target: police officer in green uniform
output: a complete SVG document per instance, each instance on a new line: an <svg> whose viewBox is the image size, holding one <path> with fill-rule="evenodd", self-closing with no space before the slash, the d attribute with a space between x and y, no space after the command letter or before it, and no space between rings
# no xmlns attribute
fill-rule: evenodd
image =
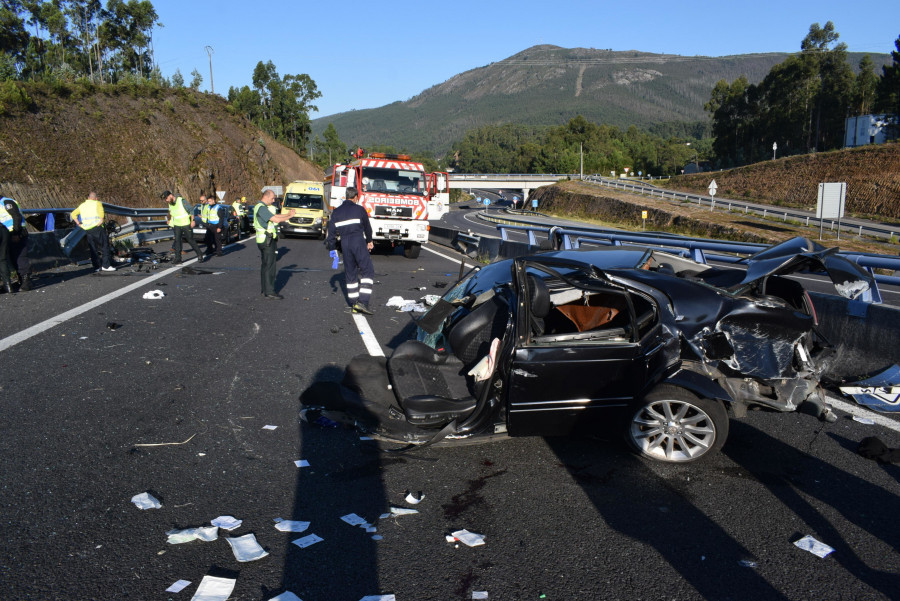
<svg viewBox="0 0 900 601"><path fill-rule="evenodd" d="M276 266L277 257L276 252L277 229L276 224L290 219L296 212L292 209L286 214L276 214L273 205L276 196L272 190L266 190L263 194L261 199L253 208L253 222L256 235L256 242L261 254L261 290L264 297L268 299L282 299L283 297L275 292Z"/></svg>
<svg viewBox="0 0 900 601"><path fill-rule="evenodd" d="M207 244L206 255L211 257L214 253L217 256L223 256L223 234L224 228L227 228L228 220L227 214L230 210L226 205L218 203L213 196L206 197L202 195L201 200L202 205L201 210L201 219L204 221L207 232L205 238L205 243Z"/></svg>
<svg viewBox="0 0 900 601"><path fill-rule="evenodd" d="M169 216L167 223L173 227L174 239L175 264L180 264L182 260L182 240L186 239L197 256L198 262L203 262L204 258L198 244L194 239L192 229L196 225L192 215L192 208L182 196L175 197L170 191L166 190L162 195L162 199L168 204Z"/></svg>

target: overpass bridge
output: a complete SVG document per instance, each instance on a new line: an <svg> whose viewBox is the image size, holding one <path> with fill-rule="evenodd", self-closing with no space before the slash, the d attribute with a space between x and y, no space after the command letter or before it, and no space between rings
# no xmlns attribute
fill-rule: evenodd
<svg viewBox="0 0 900 601"><path fill-rule="evenodd" d="M527 200L531 190L554 183L562 179L571 178L572 174L465 174L449 173L449 187L460 189L483 188L492 188L512 190L521 190L523 200Z"/></svg>

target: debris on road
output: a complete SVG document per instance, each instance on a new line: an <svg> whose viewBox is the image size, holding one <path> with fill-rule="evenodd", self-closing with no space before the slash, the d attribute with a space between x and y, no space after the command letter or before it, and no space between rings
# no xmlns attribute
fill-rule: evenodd
<svg viewBox="0 0 900 601"><path fill-rule="evenodd" d="M414 300L409 300L399 296L394 296L389 298L385 306L388 307L396 307L398 312L424 312L426 309L424 305Z"/></svg>
<svg viewBox="0 0 900 601"><path fill-rule="evenodd" d="M488 593L487 591L473 591L472 593L472 597L470 597L474 600L478 600L487 599L489 598Z"/></svg>
<svg viewBox="0 0 900 601"><path fill-rule="evenodd" d="M301 548L305 548L324 540L316 534L311 534L291 542L294 544Z"/></svg>
<svg viewBox="0 0 900 601"><path fill-rule="evenodd" d="M143 299L150 300L156 300L161 299L166 295L160 290L154 290L146 292L143 296Z"/></svg>
<svg viewBox="0 0 900 601"><path fill-rule="evenodd" d="M366 596L360 599L360 601L396 601L395 594L385 594L383 595L372 595Z"/></svg>
<svg viewBox="0 0 900 601"><path fill-rule="evenodd" d="M242 520L239 520L229 515L224 515L218 517L211 521L211 524L225 530L230 531L242 526Z"/></svg>
<svg viewBox="0 0 900 601"><path fill-rule="evenodd" d="M485 535L473 533L465 529L461 529L450 534L455 541L458 541L470 547L485 545ZM448 542L450 542L450 536L447 536Z"/></svg>
<svg viewBox="0 0 900 601"><path fill-rule="evenodd" d="M900 449L891 449L881 440L876 437L873 436L864 438L861 442L857 450L858 454L866 458L875 460L881 463L900 463Z"/></svg>
<svg viewBox="0 0 900 601"><path fill-rule="evenodd" d="M758 563L752 560L748 560L744 559L745 560L740 560L738 561L738 565L742 567L754 568L758 567Z"/></svg>
<svg viewBox="0 0 900 601"><path fill-rule="evenodd" d="M191 584L191 581L180 579L171 585L169 588L165 589L165 593L166 592L178 593L179 592Z"/></svg>
<svg viewBox="0 0 900 601"><path fill-rule="evenodd" d="M854 415L852 418L855 422L861 423L865 425L873 425L875 424L874 420Z"/></svg>
<svg viewBox="0 0 900 601"><path fill-rule="evenodd" d="M432 285L436 288L445 288L448 284L448 282L442 281L437 281Z"/></svg>
<svg viewBox="0 0 900 601"><path fill-rule="evenodd" d="M168 536L167 544L182 544L198 540L209 542L217 540L218 536L218 526L209 526L207 527L188 528L179 530L177 529L166 532Z"/></svg>
<svg viewBox="0 0 900 601"><path fill-rule="evenodd" d="M293 593L289 591L286 591L268 600L271 601L302 601L298 596Z"/></svg>
<svg viewBox="0 0 900 601"><path fill-rule="evenodd" d="M408 491L405 497L405 502L414 505L420 503L424 498L424 494L420 491L415 495Z"/></svg>
<svg viewBox="0 0 900 601"><path fill-rule="evenodd" d="M121 327L123 325L113 322L107 322L106 327L111 330L115 330Z"/></svg>
<svg viewBox="0 0 900 601"><path fill-rule="evenodd" d="M839 388L842 393L853 398L856 403L877 411L887 413L900 412L900 365L895 364L870 377L862 380L851 382Z"/></svg>
<svg viewBox="0 0 900 601"><path fill-rule="evenodd" d="M264 430L273 430L277 429L278 426L276 425L266 425L261 428Z"/></svg>
<svg viewBox="0 0 900 601"><path fill-rule="evenodd" d="M196 435L196 433L184 441L180 442L153 443L138 443L133 446L137 447L145 447L168 446L182 445L191 441Z"/></svg>
<svg viewBox="0 0 900 601"><path fill-rule="evenodd" d="M294 461L295 465L299 468L306 467L310 467L309 461L304 459L300 459L302 460L298 460Z"/></svg>
<svg viewBox="0 0 900 601"><path fill-rule="evenodd" d="M225 578L206 575L203 578L191 601L227 601L233 591L236 583L236 579Z"/></svg>
<svg viewBox="0 0 900 601"><path fill-rule="evenodd" d="M311 522L304 521L284 520L280 518L275 518L275 528L282 532L304 532L309 526Z"/></svg>
<svg viewBox="0 0 900 601"><path fill-rule="evenodd" d="M140 510L153 509L158 509L162 507L161 503L154 497L148 493L144 492L132 497L131 502L135 504Z"/></svg>
<svg viewBox="0 0 900 601"><path fill-rule="evenodd" d="M394 517L403 515L407 515L416 514L420 512L414 509L394 507L392 506L390 509L390 516Z"/></svg>
<svg viewBox="0 0 900 601"><path fill-rule="evenodd" d="M256 539L254 533L250 533L239 537L226 537L227 542L231 545L235 557L238 562L245 562L254 561L268 556L268 552L263 549Z"/></svg>
<svg viewBox="0 0 900 601"><path fill-rule="evenodd" d="M802 538L792 543L799 548L810 552L823 559L835 550L832 547L820 542L810 535L807 535Z"/></svg>
<svg viewBox="0 0 900 601"><path fill-rule="evenodd" d="M352 513L341 517L340 519L346 523L352 526L369 526L368 522L363 518L354 513Z"/></svg>

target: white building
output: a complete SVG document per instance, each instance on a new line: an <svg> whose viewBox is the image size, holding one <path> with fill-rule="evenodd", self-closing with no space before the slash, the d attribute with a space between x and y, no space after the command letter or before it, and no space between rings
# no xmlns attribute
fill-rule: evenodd
<svg viewBox="0 0 900 601"><path fill-rule="evenodd" d="M896 136L897 116L884 114L876 115L872 114L846 118L845 147L854 147L872 144L880 144Z"/></svg>

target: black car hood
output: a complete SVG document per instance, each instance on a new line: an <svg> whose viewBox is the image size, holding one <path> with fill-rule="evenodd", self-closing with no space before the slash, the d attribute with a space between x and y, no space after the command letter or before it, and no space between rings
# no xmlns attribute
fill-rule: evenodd
<svg viewBox="0 0 900 601"><path fill-rule="evenodd" d="M808 239L797 237L756 253L747 259L747 269L744 280L729 289L736 290L772 275L785 275L801 271L825 271L832 281L838 294L849 299L856 299L875 286L874 277L854 263L843 257L837 255L838 248L828 249Z"/></svg>

